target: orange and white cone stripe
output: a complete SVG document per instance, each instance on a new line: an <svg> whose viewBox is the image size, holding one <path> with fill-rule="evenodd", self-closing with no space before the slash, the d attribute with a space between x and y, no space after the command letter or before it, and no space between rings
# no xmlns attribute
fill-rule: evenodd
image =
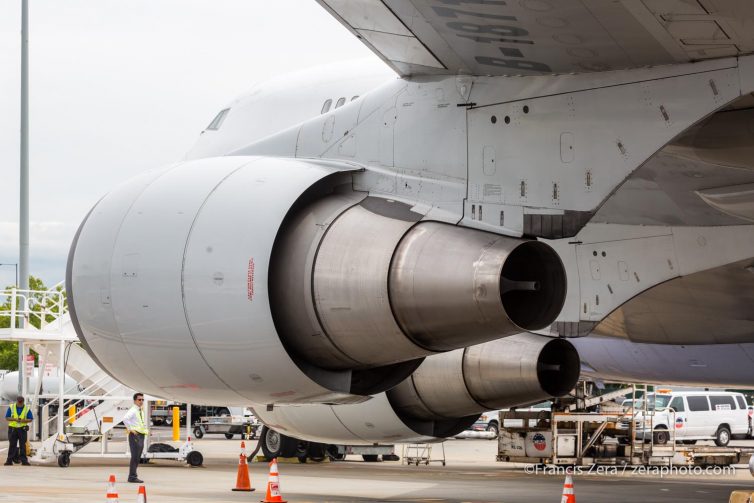
<svg viewBox="0 0 754 503"><path fill-rule="evenodd" d="M567 472L563 488L561 503L576 503L573 481L571 474Z"/></svg>
<svg viewBox="0 0 754 503"><path fill-rule="evenodd" d="M119 497L115 485L115 475L111 474L109 477L107 488L106 497L106 501L109 503L119 503Z"/></svg>
<svg viewBox="0 0 754 503"><path fill-rule="evenodd" d="M138 490L137 499L137 503L147 503L147 499L145 486L144 485L140 485Z"/></svg>
<svg viewBox="0 0 754 503"><path fill-rule="evenodd" d="M264 500L261 500L262 503L287 503L287 501L282 498L280 491L279 480L278 465L276 459L273 459L270 463L270 468L266 496Z"/></svg>

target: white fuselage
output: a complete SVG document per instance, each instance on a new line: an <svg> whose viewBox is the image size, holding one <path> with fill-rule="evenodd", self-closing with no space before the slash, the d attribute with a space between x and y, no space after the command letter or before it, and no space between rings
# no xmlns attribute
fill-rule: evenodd
<svg viewBox="0 0 754 503"><path fill-rule="evenodd" d="M185 157L187 160L224 155L311 119L321 114L325 103L330 100L330 110L334 110L340 98L347 104L390 80L397 80L395 74L380 62L369 59L329 65L314 68L260 82L243 95L228 103L223 109L229 109L229 113L217 130L205 129Z"/></svg>
<svg viewBox="0 0 754 503"><path fill-rule="evenodd" d="M184 161L133 180L104 197L83 223L71 250L67 288L76 330L103 367L133 388L179 401L255 405L263 421L291 434L324 441L368 442L440 437L472 419L443 409L440 420L410 422L396 412L396 397L382 392L365 392L399 371L410 374L427 354L468 346L451 342L458 333L445 333L437 345L417 344L415 338L448 327L434 322L466 303L477 308L479 325L499 319L480 309L484 302L504 300L502 268L476 269L504 238L517 245L533 238L553 249L568 281L560 281L564 295L546 305L523 306L524 320L541 311L557 309L543 332L548 335L585 335L627 303L658 286L742 263L754 256L754 225L678 226L658 220L656 226L589 222L629 176L666 144L706 116L754 89L747 69L751 62L719 61L571 76L391 78L388 71L359 64L316 70L262 84L218 112ZM674 321L700 314L697 295L680 302L655 302L645 309L650 313L601 328L625 339L676 344L704 342L703 324L674 326ZM305 341L284 338L270 291L290 288L301 294L290 310L318 328L295 334ZM468 244L470 236L490 243L468 261L474 282L451 281L420 291L414 278L453 278L464 267L442 261ZM439 229L450 236L426 256L422 243L393 263L410 232L427 236ZM751 344L752 336L745 326L718 323L712 343ZM728 280L715 302L721 317L749 316L734 299L737 287ZM318 340L344 353L338 364L320 366ZM404 297L419 323L407 324L393 302ZM309 247L287 249L285 235L311 235ZM383 340L408 341L406 347L423 350L401 358L398 344L374 344ZM409 278L403 291L390 291L388 278ZM358 352L358 336L373 343L374 350ZM271 273L283 250L292 258ZM528 282L532 297L539 291L540 281ZM460 284L459 296L445 290ZM523 272L525 261L511 267Z"/></svg>

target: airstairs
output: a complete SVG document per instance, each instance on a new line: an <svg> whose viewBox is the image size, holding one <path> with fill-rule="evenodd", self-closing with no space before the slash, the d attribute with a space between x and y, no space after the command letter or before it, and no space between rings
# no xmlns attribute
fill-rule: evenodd
<svg viewBox="0 0 754 503"><path fill-rule="evenodd" d="M37 438L42 442L31 459L38 461L57 459L60 466L67 465L69 455L92 441L101 441L106 445L108 432L121 422L132 403L132 390L118 382L101 369L80 345L67 310L64 291L61 285L57 285L50 290L42 291L11 289L0 293L0 300L6 300L6 307L0 308L0 316L7 316L11 319L10 327L0 329L0 340L16 341L39 354L39 368L36 389L26 389L25 382L23 393L29 398L28 402L38 415L31 439ZM56 393L44 393L41 376L52 372L53 367L58 368L59 386ZM79 382L76 390L65 390L65 375Z"/></svg>

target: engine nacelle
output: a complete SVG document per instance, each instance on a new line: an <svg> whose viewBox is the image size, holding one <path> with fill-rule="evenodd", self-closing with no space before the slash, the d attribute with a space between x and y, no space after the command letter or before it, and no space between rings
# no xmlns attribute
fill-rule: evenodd
<svg viewBox="0 0 754 503"><path fill-rule="evenodd" d="M271 267L270 291L274 320L286 347L308 363L328 369L367 369L402 362L550 325L561 310L567 289L563 266L557 254L542 242L521 240L437 222L424 221L405 204L349 192L325 197L301 208L295 208L278 237Z"/></svg>
<svg viewBox="0 0 754 503"><path fill-rule="evenodd" d="M566 340L524 333L427 358L409 378L386 393L398 413L408 422L415 420L427 421L448 419L478 414L484 411L535 403L551 397L563 396L576 386L580 372L580 361L578 353L572 344Z"/></svg>
<svg viewBox="0 0 754 503"><path fill-rule="evenodd" d="M88 350L104 369L131 387L165 398L212 404L350 402L390 389L413 372L427 355L546 326L556 318L565 298L565 275L558 255L545 243L514 239L437 222L426 222L406 204L366 196L351 189L350 165L279 158L229 156L186 162L136 178L104 197L87 216L73 243L69 258L67 284L72 321Z"/></svg>
<svg viewBox="0 0 754 503"><path fill-rule="evenodd" d="M455 435L470 426L482 411L527 404L567 394L575 385L579 377L580 363L576 349L568 341L529 334L520 334L503 339L428 357L410 377L396 387L365 402L341 405L308 405L275 407L271 410L254 409L257 416L270 427L292 437L320 442L358 444L430 441Z"/></svg>

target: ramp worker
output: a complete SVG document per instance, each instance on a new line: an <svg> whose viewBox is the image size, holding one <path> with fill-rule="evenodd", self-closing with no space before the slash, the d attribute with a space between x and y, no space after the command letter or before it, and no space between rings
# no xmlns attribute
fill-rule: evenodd
<svg viewBox="0 0 754 503"><path fill-rule="evenodd" d="M9 440L9 447L7 460L4 465L12 465L14 460L20 459L23 466L30 466L26 453L27 433L29 428L28 424L32 422L33 416L29 408L25 403L24 397L19 395L15 403L10 404L5 417L8 422L9 430L8 434Z"/></svg>
<svg viewBox="0 0 754 503"><path fill-rule="evenodd" d="M130 463L130 469L128 478L128 482L135 483L144 483L137 476L137 470L144 447L145 440L148 430L145 422L143 406L144 398L142 393L134 393L133 398L134 404L124 416L123 423L126 428L131 456Z"/></svg>

